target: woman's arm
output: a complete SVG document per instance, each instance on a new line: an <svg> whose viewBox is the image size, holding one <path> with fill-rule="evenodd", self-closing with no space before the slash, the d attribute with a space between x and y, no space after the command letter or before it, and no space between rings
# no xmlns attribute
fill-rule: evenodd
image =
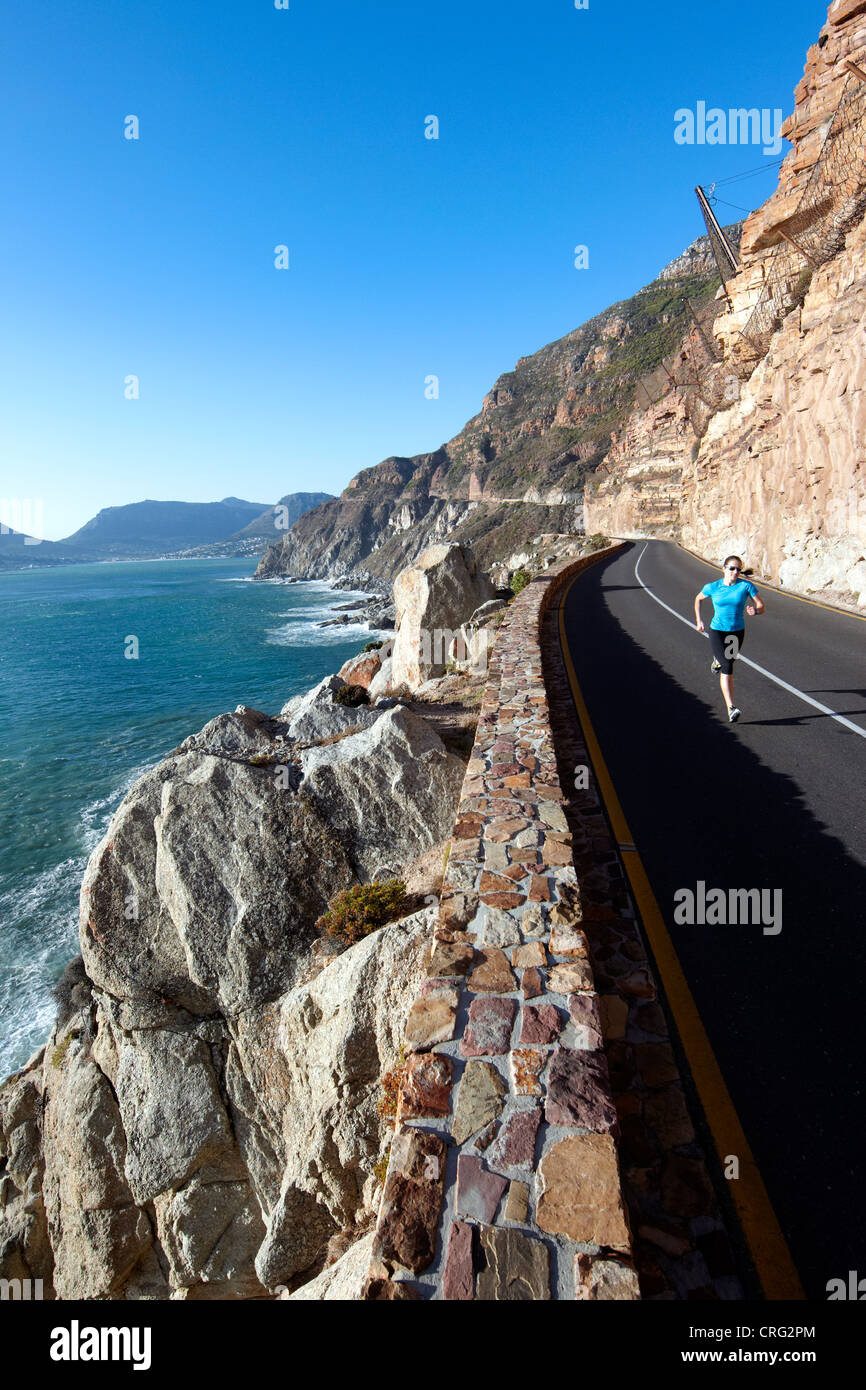
<svg viewBox="0 0 866 1390"><path fill-rule="evenodd" d="M701 590L695 597L694 605L696 629L700 632L705 632L704 624L701 618L700 606L706 596Z"/></svg>
<svg viewBox="0 0 866 1390"><path fill-rule="evenodd" d="M746 611L749 616L762 615L765 611L765 605L757 593L752 596L751 600L747 606Z"/></svg>

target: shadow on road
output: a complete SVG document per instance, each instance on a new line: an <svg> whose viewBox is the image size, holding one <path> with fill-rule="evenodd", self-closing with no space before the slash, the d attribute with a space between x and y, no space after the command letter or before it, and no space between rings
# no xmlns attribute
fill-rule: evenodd
<svg viewBox="0 0 866 1390"><path fill-rule="evenodd" d="M863 1264L866 1253L866 1221L859 1193L863 1159L862 992L866 969L866 935L863 930L866 869L812 812L798 783L763 760L726 721L676 679L657 658L666 644L683 671L691 673L692 660L664 639L664 628L647 615L647 640L662 634L653 649L626 633L609 605L609 596L625 586L604 583L606 573L628 560L629 551L588 571L570 590L565 616L571 654L606 762L659 904L809 1296L825 1299L825 1282ZM765 935L761 924L681 926L674 922L675 893L700 882L710 887L781 890L782 931ZM821 715L751 722L751 727L769 724L809 727ZM708 673L707 700L719 697Z"/></svg>

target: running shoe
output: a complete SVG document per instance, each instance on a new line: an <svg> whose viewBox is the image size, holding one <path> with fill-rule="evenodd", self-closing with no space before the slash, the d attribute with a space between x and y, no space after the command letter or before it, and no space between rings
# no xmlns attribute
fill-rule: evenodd
<svg viewBox="0 0 866 1390"><path fill-rule="evenodd" d="M729 708L728 712L729 722L735 722L741 717L741 710L735 706Z"/></svg>
<svg viewBox="0 0 866 1390"><path fill-rule="evenodd" d="M721 671L721 664L718 660L714 658L711 664L711 672L715 673Z"/></svg>

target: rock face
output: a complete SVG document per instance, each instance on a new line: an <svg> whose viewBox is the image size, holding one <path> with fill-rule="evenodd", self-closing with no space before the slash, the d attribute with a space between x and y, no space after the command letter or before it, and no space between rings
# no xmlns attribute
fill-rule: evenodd
<svg viewBox="0 0 866 1390"><path fill-rule="evenodd" d="M712 418L698 457L684 468L681 531L683 543L711 557L743 552L756 570L785 586L866 607L866 478L863 471L863 441L866 436L866 359L861 349L866 329L866 221L848 236L845 251L815 273L801 310L791 315L733 406Z"/></svg>
<svg viewBox="0 0 866 1390"><path fill-rule="evenodd" d="M387 1134L376 1109L380 1075L395 1059L410 992L422 980L428 927L424 911L375 933L339 956L311 982L232 1019L195 1020L177 1010L142 1019L95 989L86 1020L77 1015L25 1072L7 1082L0 1094L0 1153L7 1157L5 1205L0 1223L3 1276L43 1277L62 1298L262 1298L311 1265L330 1236L369 1213L378 1184L372 1173Z"/></svg>
<svg viewBox="0 0 866 1390"><path fill-rule="evenodd" d="M399 574L394 585L397 633L393 643L391 681L396 688L404 684L411 690L416 689L428 679L444 674L453 635L479 607L492 599L494 592L490 580L479 570L473 554L460 544L433 546L420 555L416 563Z"/></svg>
<svg viewBox="0 0 866 1390"><path fill-rule="evenodd" d="M373 679L380 669L382 662L380 651L362 652L355 657L351 658L344 664L339 673L340 677L349 684L360 685L368 690Z"/></svg>
<svg viewBox="0 0 866 1390"><path fill-rule="evenodd" d="M464 768L425 721L401 707L377 713L371 726L299 751L289 727L325 704L320 689L291 720L243 708L214 720L135 784L90 860L82 890L81 942L86 968L45 1049L0 1087L0 1277L39 1278L62 1299L265 1298L315 1272L334 1233L363 1231L380 1189L375 1172L389 1129L377 1111L381 1075L394 1065L410 1004L424 977L429 928L427 908L381 929L339 955L310 960L315 920L336 891L370 875L384 860L396 871L449 833Z"/></svg>
<svg viewBox="0 0 866 1390"><path fill-rule="evenodd" d="M314 742L372 724L378 716L378 712L368 705L353 706L340 704L336 695L349 684L341 675L327 677L291 708L288 730L288 736L302 743Z"/></svg>
<svg viewBox="0 0 866 1390"><path fill-rule="evenodd" d="M248 710L242 714L220 716L144 777L120 806L107 834L90 859L82 887L81 947L88 975L96 986L123 1000L166 998L195 1015L235 1012L275 996L293 984L315 921L333 894L352 880L347 853L314 801L299 790L296 771L288 760L288 725Z"/></svg>
<svg viewBox="0 0 866 1390"><path fill-rule="evenodd" d="M449 833L465 769L459 758L447 751L431 725L401 706L379 713L378 720L370 729L332 745L312 749L303 753L304 795L327 815L329 825L348 849L353 872L363 879L372 878L380 868L399 868L400 863L418 856Z"/></svg>
<svg viewBox="0 0 866 1390"><path fill-rule="evenodd" d="M668 535L714 560L732 552L744 555L756 571L784 586L866 608L866 485L862 465L866 410L866 379L862 347L866 310L866 187L861 170L865 91L846 67L849 59L866 66L866 31L863 5L835 0L818 43L810 49L793 112L781 129L793 146L781 167L776 191L743 226L740 272L726 284L731 303L717 296L718 315L711 327L725 387L698 442L676 392L631 416L585 498L585 527L620 536ZM753 327L753 314L768 284L789 286L779 302L786 315L776 326ZM844 177L833 167L833 129L843 146L854 130L854 157L838 156ZM841 198L838 215L851 230L837 247L830 213ZM814 267L784 239L791 236L820 260ZM830 128L843 96L845 114ZM755 362L745 344L760 353Z"/></svg>

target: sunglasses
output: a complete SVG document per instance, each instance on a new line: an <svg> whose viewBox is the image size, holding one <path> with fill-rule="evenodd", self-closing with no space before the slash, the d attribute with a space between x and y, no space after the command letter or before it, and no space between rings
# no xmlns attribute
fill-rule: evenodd
<svg viewBox="0 0 866 1390"><path fill-rule="evenodd" d="M729 572L740 572L741 567L739 566L730 565L726 567Z"/></svg>

